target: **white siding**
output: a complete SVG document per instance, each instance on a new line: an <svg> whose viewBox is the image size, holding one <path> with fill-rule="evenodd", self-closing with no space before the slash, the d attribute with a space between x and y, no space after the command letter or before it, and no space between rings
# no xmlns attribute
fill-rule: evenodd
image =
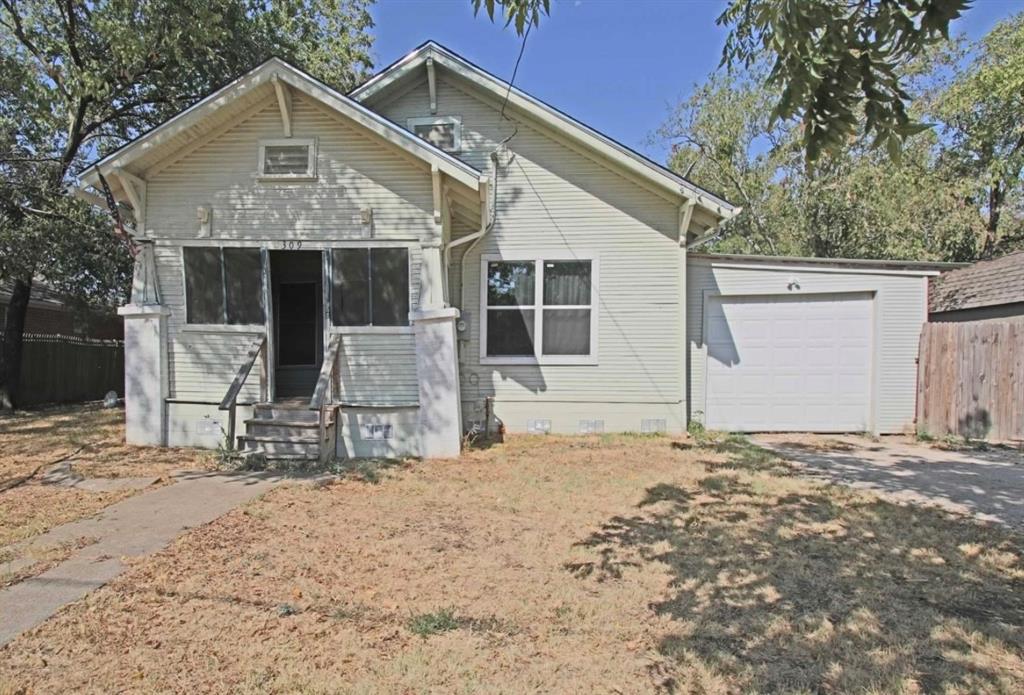
<svg viewBox="0 0 1024 695"><path fill-rule="evenodd" d="M469 339L461 343L463 411L467 421L481 418L484 397L495 396L497 412L512 431L525 429L525 412L533 412L535 417L557 416L564 403L593 404L572 407L579 417L605 418L609 429L640 430L640 418L621 414L642 412L668 420L668 428L677 431L684 427L683 370L680 350L681 320L677 206L563 144L533 122L502 122L494 105L473 92L469 84L441 71L438 80L438 115L462 116L463 151L458 155L472 165L491 174L489 156L498 143L519 127L509 146L515 157L497 176L497 217L493 231L465 258L465 306L460 299L461 249L454 254L450 282L452 303L461 307L471 326ZM575 251L596 254L600 265L598 365L496 366L479 364L480 254L572 257ZM427 87L422 83L373 107L403 127L409 117L429 115ZM569 421L552 424L557 429L575 431L576 415ZM646 409L626 408L623 404L652 406Z"/></svg>
<svg viewBox="0 0 1024 695"><path fill-rule="evenodd" d="M692 419L700 420L706 407L706 374L707 354L704 342L704 309L707 297L718 295L733 296L844 293L872 293L874 297L875 323L872 409L875 429L882 433L902 432L913 425L916 394L916 361L921 327L926 318L927 278L922 275L874 273L869 269L840 270L797 264L777 269L756 263L746 264L713 260L691 256L687 269L687 327L689 351L689 412ZM798 280L799 288L789 289L792 280Z"/></svg>
<svg viewBox="0 0 1024 695"><path fill-rule="evenodd" d="M416 305L419 283L420 243L434 234L430 169L301 97L293 103L293 128L295 137L316 137L318 142L318 178L313 182L279 183L256 180L259 140L282 137L278 105L272 97L255 114L200 147L184 151L177 160L160 163L148 172L148 236L157 240L156 258L162 300L171 312L168 323L170 394L173 399L220 401L253 337L242 333L186 331L180 246L192 243L217 243L282 248L284 239L301 239L307 250L363 240L361 227L354 219L361 207L373 208L373 238L410 245L412 272L412 307ZM413 336L408 334L346 334L341 362L344 398L366 402L409 404L417 401ZM196 208L201 205L212 205L212 240L198 240ZM242 402L258 398L258 372L254 369L241 396Z"/></svg>

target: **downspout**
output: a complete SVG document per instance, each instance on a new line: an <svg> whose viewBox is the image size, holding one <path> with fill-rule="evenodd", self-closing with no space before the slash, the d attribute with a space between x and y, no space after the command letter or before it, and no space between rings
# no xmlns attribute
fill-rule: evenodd
<svg viewBox="0 0 1024 695"><path fill-rule="evenodd" d="M454 247L469 244L463 253L460 262L460 309L465 311L466 303L465 289L466 285L466 272L465 259L479 243L493 228L496 218L497 187L498 179L498 153L504 146L504 142L490 154L494 172L493 181L490 187L489 203L487 207L487 218L482 222L480 231L471 234L449 243L445 249L446 254L450 254L450 250Z"/></svg>

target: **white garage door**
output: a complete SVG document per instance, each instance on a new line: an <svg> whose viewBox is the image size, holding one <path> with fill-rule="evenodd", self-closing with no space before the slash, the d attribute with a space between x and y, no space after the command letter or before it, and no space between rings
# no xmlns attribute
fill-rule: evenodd
<svg viewBox="0 0 1024 695"><path fill-rule="evenodd" d="M709 428L736 431L792 431L835 432L867 430L871 389L872 297L868 294L835 294L810 297L772 296L709 299L706 309L707 362L706 421Z"/></svg>

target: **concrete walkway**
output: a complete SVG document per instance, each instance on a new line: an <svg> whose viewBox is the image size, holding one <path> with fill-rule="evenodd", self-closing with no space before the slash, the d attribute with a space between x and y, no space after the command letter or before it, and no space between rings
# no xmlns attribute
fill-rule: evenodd
<svg viewBox="0 0 1024 695"><path fill-rule="evenodd" d="M33 544L56 545L84 537L96 540L54 568L0 591L0 647L19 634L41 623L67 604L77 600L119 575L125 568L122 558L146 555L162 549L185 530L210 522L235 507L265 492L284 479L281 475L261 473L232 474L220 473L183 473L175 483L128 498L105 509L98 516L66 524L32 539Z"/></svg>
<svg viewBox="0 0 1024 695"><path fill-rule="evenodd" d="M992 448L986 451L948 451L896 438L882 438L877 442L854 436L821 436L773 434L753 436L754 442L779 454L811 475L857 488L875 491L895 500L930 505L1018 528L1024 528L1024 453L1010 448Z"/></svg>

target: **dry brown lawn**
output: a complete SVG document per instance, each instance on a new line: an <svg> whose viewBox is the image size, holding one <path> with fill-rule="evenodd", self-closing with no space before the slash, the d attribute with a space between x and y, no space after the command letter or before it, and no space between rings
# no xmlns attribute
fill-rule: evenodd
<svg viewBox="0 0 1024 695"><path fill-rule="evenodd" d="M476 693L581 692L1018 693L1024 691L1024 568L1020 536L933 510L898 506L870 496L802 479L738 437L698 446L664 437L523 437L449 461L419 463L389 470L379 484L347 480L318 489L288 485L183 536L164 552L136 563L126 574L0 650L0 692Z"/></svg>
<svg viewBox="0 0 1024 695"><path fill-rule="evenodd" d="M43 484L38 476L53 464L67 460L73 472L87 478L161 477L157 485L167 481L169 473L179 470L209 469L215 464L208 452L186 449L157 449L129 446L124 443L123 409L104 409L97 406L70 406L0 416L0 490L6 483L37 473L26 482L0 492L0 582L9 581L3 574L3 563L18 556L9 546L32 538L58 525L89 516L138 491L124 490L97 492ZM51 549L33 549L33 553L56 557Z"/></svg>

